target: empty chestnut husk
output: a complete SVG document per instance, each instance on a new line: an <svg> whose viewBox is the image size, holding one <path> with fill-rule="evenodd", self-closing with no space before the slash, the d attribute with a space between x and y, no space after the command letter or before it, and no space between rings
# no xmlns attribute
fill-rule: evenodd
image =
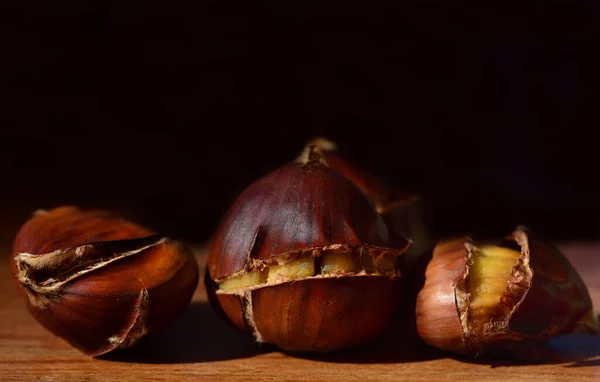
<svg viewBox="0 0 600 382"><path fill-rule="evenodd" d="M358 186L371 201L386 223L391 233L409 239L412 243L402 255L403 267L408 273L415 261L433 245L434 241L424 212L425 208L422 198L416 193L407 189L392 187L342 156L336 143L322 137L315 137L306 143L302 152L296 160L303 161L310 152L319 151L324 163L330 168L340 173Z"/></svg>
<svg viewBox="0 0 600 382"><path fill-rule="evenodd" d="M444 350L475 356L509 356L528 346L533 347L555 336L572 332L598 333L598 323L586 285L566 257L551 243L531 237L527 229L519 226L513 233L496 243L477 243L469 237L445 240L435 246L426 267L424 284L417 297L416 306L416 325L419 336L428 344Z"/></svg>
<svg viewBox="0 0 600 382"><path fill-rule="evenodd" d="M37 211L21 228L15 237L11 259L12 271L19 290L24 297L28 310L41 325L87 355L96 356L134 345L140 338L164 330L185 312L197 285L199 270L193 253L185 244L167 238L108 211L96 210L85 211L76 207L66 206L46 211Z"/></svg>
<svg viewBox="0 0 600 382"><path fill-rule="evenodd" d="M320 150L311 150L297 161L283 166L257 180L239 195L223 218L211 241L205 278L209 298L216 311L232 325L252 335L257 342L273 344L286 351L330 351L365 343L375 338L390 322L398 306L400 273L398 259L410 243L403 238L391 236L384 221L369 200L356 184L327 166Z"/></svg>

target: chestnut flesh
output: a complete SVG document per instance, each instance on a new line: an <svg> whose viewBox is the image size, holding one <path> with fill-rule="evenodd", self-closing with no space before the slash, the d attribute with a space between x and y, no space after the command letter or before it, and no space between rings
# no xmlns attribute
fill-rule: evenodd
<svg viewBox="0 0 600 382"><path fill-rule="evenodd" d="M239 195L223 218L211 241L205 278L209 298L215 309L232 325L252 335L257 342L273 344L286 351L331 351L368 342L382 332L390 322L398 306L400 281L398 258L410 244L407 240L391 236L384 221L365 195L353 182L327 166L319 150L310 150L304 158L281 167L257 180Z"/></svg>
<svg viewBox="0 0 600 382"><path fill-rule="evenodd" d="M193 253L185 244L164 237L108 211L96 210L85 211L75 207L65 206L46 211L37 211L20 229L15 238L11 259L11 265L15 281L32 316L47 329L87 355L99 356L113 350L131 347L142 337L159 332L168 327L185 312L197 285L199 270Z"/></svg>
<svg viewBox="0 0 600 382"><path fill-rule="evenodd" d="M581 278L565 256L553 244L535 238L523 227L518 227L513 233L493 245L476 243L469 237L445 240L435 246L426 268L424 285L418 294L416 305L416 321L418 334L428 344L444 350L475 356L511 356L529 345L534 347L555 336L572 332L598 333L598 323L587 288Z"/></svg>

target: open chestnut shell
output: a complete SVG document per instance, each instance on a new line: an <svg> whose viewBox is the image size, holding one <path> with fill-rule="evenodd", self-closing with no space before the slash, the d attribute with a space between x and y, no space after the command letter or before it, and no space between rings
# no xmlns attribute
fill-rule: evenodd
<svg viewBox="0 0 600 382"><path fill-rule="evenodd" d="M397 259L410 244L407 240L391 236L385 223L364 193L351 181L326 165L319 150L311 150L302 160L281 167L257 180L240 194L224 217L213 237L209 251L205 281L210 299L216 309L234 326L253 335L256 341L270 343L289 351L329 351L361 344L371 340L387 326L396 310L399 298L400 274Z"/></svg>
<svg viewBox="0 0 600 382"><path fill-rule="evenodd" d="M525 228L520 227L498 243L482 245L467 237L442 241L434 247L431 258L426 268L424 285L418 294L416 304L416 322L418 334L426 343L444 350L476 356L483 355L509 355L525 346L534 345L559 335L577 331L596 334L598 330L598 323L587 287L566 257L553 244L532 238Z"/></svg>
<svg viewBox="0 0 600 382"><path fill-rule="evenodd" d="M75 207L65 206L46 211L38 211L21 227L14 241L11 264L16 283L25 300L28 310L40 324L87 355L98 356L119 348L128 348L144 336L161 331L169 326L185 312L197 285L199 269L192 251L182 243L157 235L152 231L107 211L95 210L85 211Z"/></svg>

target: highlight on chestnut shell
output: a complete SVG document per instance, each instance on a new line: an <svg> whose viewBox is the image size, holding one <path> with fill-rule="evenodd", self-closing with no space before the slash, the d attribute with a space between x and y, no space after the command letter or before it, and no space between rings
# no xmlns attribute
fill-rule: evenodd
<svg viewBox="0 0 600 382"><path fill-rule="evenodd" d="M598 323L587 287L567 258L552 244L533 238L525 227L518 227L514 232L494 245L476 243L469 237L452 239L438 243L435 247L425 272L425 282L417 297L416 320L418 335L429 345L445 350L475 356L508 356L528 346L537 344L559 335L575 332L598 334Z"/></svg>
<svg viewBox="0 0 600 382"><path fill-rule="evenodd" d="M307 142L296 161L306 160L307 155L312 152L318 151L324 163L330 168L338 172L356 184L366 195L371 201L386 223L393 234L409 239L412 243L404 253L402 259L405 264L402 268L410 269L417 258L430 249L434 241L426 220L423 199L414 192L404 189L399 189L392 187L351 162L342 156L336 143L322 137L315 137Z"/></svg>
<svg viewBox="0 0 600 382"><path fill-rule="evenodd" d="M46 210L39 210L21 227L14 240L11 262L14 279L30 313L44 327L87 355L98 356L119 349L131 347L145 336L160 332L170 326L186 311L198 282L199 269L191 249L183 243L158 235L154 232L108 211L98 210L83 210L72 205Z"/></svg>
<svg viewBox="0 0 600 382"><path fill-rule="evenodd" d="M283 166L257 180L241 193L225 215L213 237L209 252L205 282L211 303L216 311L230 324L252 335L257 342L271 343L286 351L331 351L368 342L382 332L390 322L398 305L400 282L399 257L410 244L407 240L391 237L384 221L365 195L353 182L327 166L319 150L312 150L301 160Z"/></svg>

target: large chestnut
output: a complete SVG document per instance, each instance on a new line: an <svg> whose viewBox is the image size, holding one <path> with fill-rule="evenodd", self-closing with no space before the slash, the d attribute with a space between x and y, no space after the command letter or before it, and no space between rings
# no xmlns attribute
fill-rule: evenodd
<svg viewBox="0 0 600 382"><path fill-rule="evenodd" d="M46 211L38 211L21 227L14 241L11 263L16 283L25 300L28 309L35 319L52 333L62 338L87 355L98 356L119 348L129 348L145 335L159 332L168 327L185 312L197 285L199 269L192 251L184 244L156 234L152 231L107 211L95 210L85 211L75 207L65 206Z"/></svg>
<svg viewBox="0 0 600 382"><path fill-rule="evenodd" d="M565 256L554 246L545 240L535 239L524 227L518 227L513 233L496 243L490 242L479 243L468 237L446 240L436 245L426 268L424 285L417 296L416 319L418 334L426 343L444 350L473 355L508 355L530 345L536 345L555 336L576 331L598 333L598 323L587 288L581 278Z"/></svg>
<svg viewBox="0 0 600 382"><path fill-rule="evenodd" d="M281 167L257 180L241 193L225 215L214 235L210 246L205 280L209 297L215 308L231 324L249 333L259 342L271 343L287 351L330 351L371 341L389 324L398 305L400 281L398 258L409 245L407 240L391 236L384 221L364 193L350 180L327 166L320 150L314 149L295 162Z"/></svg>

